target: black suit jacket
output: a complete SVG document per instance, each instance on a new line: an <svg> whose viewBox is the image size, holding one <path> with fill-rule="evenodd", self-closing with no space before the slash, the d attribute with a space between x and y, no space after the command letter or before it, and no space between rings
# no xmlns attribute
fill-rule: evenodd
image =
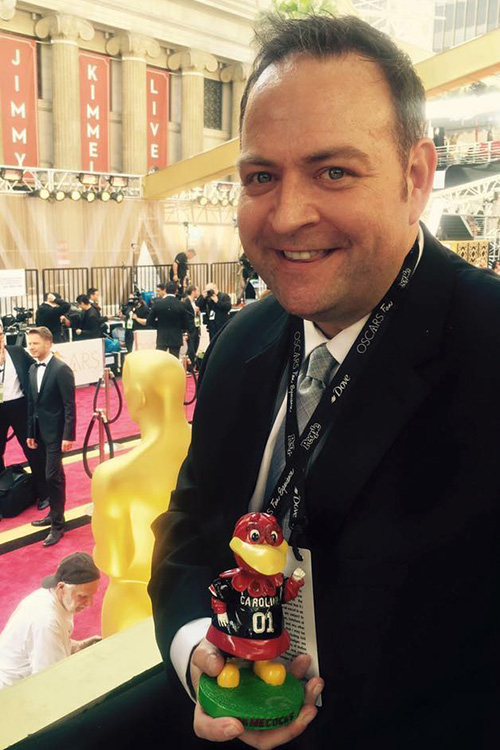
<svg viewBox="0 0 500 750"><path fill-rule="evenodd" d="M187 330L190 335L194 334L200 329L195 326L195 313L192 305L190 299L184 299L181 303L185 308L187 316Z"/></svg>
<svg viewBox="0 0 500 750"><path fill-rule="evenodd" d="M202 312L204 312L206 317L206 325L209 332L212 337L228 322L231 309L231 300L228 294L219 291L217 304L209 297L200 296L196 303Z"/></svg>
<svg viewBox="0 0 500 750"><path fill-rule="evenodd" d="M152 326L157 329L157 346L178 347L182 346L182 338L183 332L188 330L188 320L186 306L176 297L168 295L163 298L155 300L148 318L148 325Z"/></svg>
<svg viewBox="0 0 500 750"><path fill-rule="evenodd" d="M84 310L80 319L76 324L76 329L80 329L82 331L80 335L75 335L74 341L101 338L103 334L101 321L101 317L95 306L92 305L88 310Z"/></svg>
<svg viewBox="0 0 500 750"><path fill-rule="evenodd" d="M28 394L29 371L31 366L35 361L26 351L22 346L7 346L6 349L12 360L15 369L24 395Z"/></svg>
<svg viewBox="0 0 500 750"><path fill-rule="evenodd" d="M63 440L74 441L76 425L75 386L74 374L70 367L54 355L47 365L39 394L37 387L36 367L32 364L29 373L28 408L28 437L35 438L40 437L45 444L52 443L59 443Z"/></svg>
<svg viewBox="0 0 500 750"><path fill-rule="evenodd" d="M500 281L489 272L474 268L443 247L426 233L425 248L405 298L342 409L306 479L307 532L304 541L312 550L316 622L321 676L325 679L323 706L317 718L291 747L345 750L448 750L498 747L500 736L500 473L494 457L500 443L500 407L495 396L500 374ZM207 587L216 574L235 565L228 544L236 519L247 511L275 410L276 396L288 355L288 316L271 296L240 312L207 352L193 427L192 443L167 513L155 521L156 545L150 586L158 640L181 714L193 715L168 661L172 635L188 620L211 615ZM253 422L244 420L250 407ZM193 747L206 746L194 739Z"/></svg>
<svg viewBox="0 0 500 750"><path fill-rule="evenodd" d="M45 326L52 332L55 343L61 343L63 339L61 328L60 316L65 314L69 311L71 307L69 303L61 299L55 307L44 301L37 310L35 320L37 326Z"/></svg>

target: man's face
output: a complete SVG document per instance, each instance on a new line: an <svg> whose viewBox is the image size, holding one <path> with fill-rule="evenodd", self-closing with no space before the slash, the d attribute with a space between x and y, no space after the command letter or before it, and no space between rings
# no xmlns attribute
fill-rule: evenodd
<svg viewBox="0 0 500 750"><path fill-rule="evenodd" d="M428 175L435 151L428 140L414 147L407 171L403 170L393 129L395 116L390 91L377 65L353 55L322 60L299 56L266 69L251 92L243 124L240 172L243 186L238 211L238 224L243 247L252 264L287 311L316 322L330 336L370 312L392 283L418 232L418 219L431 186Z"/></svg>
<svg viewBox="0 0 500 750"><path fill-rule="evenodd" d="M97 592L99 585L99 579L88 583L69 586L63 583L58 584L59 595L61 603L66 610L71 613L78 613L93 603L93 597Z"/></svg>
<svg viewBox="0 0 500 750"><path fill-rule="evenodd" d="M165 290L158 288L157 289L157 296L161 298L165 297L166 295L166 290Z"/></svg>
<svg viewBox="0 0 500 750"><path fill-rule="evenodd" d="M50 351L51 347L51 343L48 339L43 338L38 334L31 334L27 336L28 340L28 349L31 356L38 360L42 360L47 357Z"/></svg>
<svg viewBox="0 0 500 750"><path fill-rule="evenodd" d="M99 299L99 291L96 291L90 295L90 299L94 302L98 303Z"/></svg>

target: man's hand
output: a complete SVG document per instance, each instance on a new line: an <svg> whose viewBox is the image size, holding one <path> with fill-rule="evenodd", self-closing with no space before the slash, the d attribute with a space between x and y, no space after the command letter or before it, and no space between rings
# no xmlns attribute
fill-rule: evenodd
<svg viewBox="0 0 500 750"><path fill-rule="evenodd" d="M82 329L78 329L80 328L76 329L75 333L77 334L75 335L81 335L82 331Z"/></svg>
<svg viewBox="0 0 500 750"><path fill-rule="evenodd" d="M173 276L173 281L178 282L178 275L176 274L174 275Z"/></svg>
<svg viewBox="0 0 500 750"><path fill-rule="evenodd" d="M38 445L34 438L27 438L27 445L29 449L33 450L37 448L39 446Z"/></svg>
<svg viewBox="0 0 500 750"><path fill-rule="evenodd" d="M61 444L61 451L63 452L67 452L72 450L73 446L73 441L67 440L63 440Z"/></svg>
<svg viewBox="0 0 500 750"><path fill-rule="evenodd" d="M197 701L194 717L194 730L197 736L215 742L223 742L237 738L249 746L263 750L269 750L289 742L301 734L310 722L315 718L317 711L315 704L323 688L323 679L315 677L308 681L305 688L304 704L296 720L286 727L271 730L257 731L245 731L242 724L237 719L228 717L215 719L206 714ZM190 672L194 690L198 692L198 684L202 673L215 677L222 671L225 661L219 650L204 638L193 652L190 665ZM292 663L289 670L298 679L304 677L310 665L310 657L305 654L297 657Z"/></svg>

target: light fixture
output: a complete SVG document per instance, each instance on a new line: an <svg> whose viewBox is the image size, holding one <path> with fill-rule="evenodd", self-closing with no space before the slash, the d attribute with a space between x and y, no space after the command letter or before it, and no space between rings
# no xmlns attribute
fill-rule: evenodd
<svg viewBox="0 0 500 750"><path fill-rule="evenodd" d="M87 191L83 193L83 198L89 203L91 203L95 201L96 197L96 193L92 191Z"/></svg>
<svg viewBox="0 0 500 750"><path fill-rule="evenodd" d="M111 197L111 193L106 190L104 190L97 193L97 197L101 199L100 200L104 202L108 202L109 201Z"/></svg>
<svg viewBox="0 0 500 750"><path fill-rule="evenodd" d="M230 201L230 202L233 207L237 207L239 201L237 197L233 197Z"/></svg>
<svg viewBox="0 0 500 750"><path fill-rule="evenodd" d="M229 205L229 201L227 197L225 197L221 199L221 205L222 207L226 207Z"/></svg>
<svg viewBox="0 0 500 750"><path fill-rule="evenodd" d="M121 203L123 201L124 197L123 193L121 191L118 191L111 193L111 199L117 202L117 203Z"/></svg>
<svg viewBox="0 0 500 750"><path fill-rule="evenodd" d="M202 195L198 200L198 201L201 206L205 206L208 204L208 200L206 196L204 195Z"/></svg>
<svg viewBox="0 0 500 750"><path fill-rule="evenodd" d="M73 189L68 194L71 199L71 200L76 201L80 200L82 196L81 192L77 189Z"/></svg>
<svg viewBox="0 0 500 750"><path fill-rule="evenodd" d="M110 185L113 187L127 187L129 183L129 178L124 176L118 175L111 175L109 181Z"/></svg>
<svg viewBox="0 0 500 750"><path fill-rule="evenodd" d="M57 201L60 202L62 201L66 198L66 194L63 190L60 189L56 190L52 193L52 197Z"/></svg>
<svg viewBox="0 0 500 750"><path fill-rule="evenodd" d="M91 173L80 173L78 178L81 183L86 186L97 186L99 183L99 175Z"/></svg>
<svg viewBox="0 0 500 750"><path fill-rule="evenodd" d="M215 206L219 203L218 198L215 194L211 199L210 201L211 205Z"/></svg>
<svg viewBox="0 0 500 750"><path fill-rule="evenodd" d="M16 182L23 179L23 169L17 169L5 167L7 168L1 168L0 175L1 178L8 182Z"/></svg>
<svg viewBox="0 0 500 750"><path fill-rule="evenodd" d="M50 191L46 188L45 187L35 191L32 194L38 197L43 200L48 200L50 197Z"/></svg>

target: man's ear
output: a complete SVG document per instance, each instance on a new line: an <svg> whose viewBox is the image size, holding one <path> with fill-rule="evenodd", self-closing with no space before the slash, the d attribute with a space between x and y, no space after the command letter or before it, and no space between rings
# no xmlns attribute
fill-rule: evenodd
<svg viewBox="0 0 500 750"><path fill-rule="evenodd" d="M433 186L434 176L436 168L437 158L436 150L433 141L428 138L423 138L413 145L410 152L407 175L408 197L410 210L409 223L411 225L417 222L424 210Z"/></svg>

